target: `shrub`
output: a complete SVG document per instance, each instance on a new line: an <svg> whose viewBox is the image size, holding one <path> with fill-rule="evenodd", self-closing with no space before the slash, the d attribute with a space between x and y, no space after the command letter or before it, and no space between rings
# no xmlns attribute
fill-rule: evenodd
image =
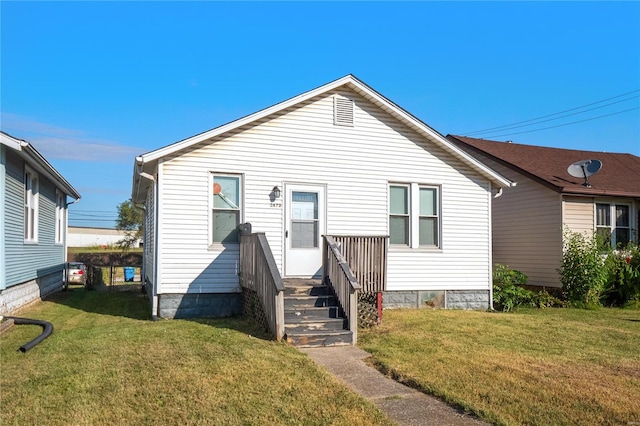
<svg viewBox="0 0 640 426"><path fill-rule="evenodd" d="M505 265L496 264L493 282L493 292L494 308L507 312L515 310L519 307L535 307L539 308L556 307L565 306L564 302L550 294L545 290L537 292L521 287L527 284L528 280L527 276L518 270L512 269Z"/></svg>
<svg viewBox="0 0 640 426"><path fill-rule="evenodd" d="M605 292L605 304L613 306L623 306L630 303L640 301L640 246L637 244L629 244L623 249L610 251L607 256L607 263L608 279Z"/></svg>
<svg viewBox="0 0 640 426"><path fill-rule="evenodd" d="M505 312L512 311L521 306L533 306L533 292L532 292L520 286L527 284L527 279L526 275L519 271L512 269L505 265L497 264L494 272L493 287L493 293L494 307Z"/></svg>
<svg viewBox="0 0 640 426"><path fill-rule="evenodd" d="M586 235L565 230L564 235L564 249L561 266L559 270L563 292L569 304L579 307L595 307L600 306L603 295L609 276L606 259L602 252L603 245L600 240L595 234L589 239Z"/></svg>

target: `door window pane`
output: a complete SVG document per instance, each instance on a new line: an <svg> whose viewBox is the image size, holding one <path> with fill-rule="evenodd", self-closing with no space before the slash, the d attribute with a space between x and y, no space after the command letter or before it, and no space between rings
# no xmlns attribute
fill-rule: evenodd
<svg viewBox="0 0 640 426"><path fill-rule="evenodd" d="M319 247L318 225L318 192L308 192L292 191L291 219L291 248L315 248Z"/></svg>

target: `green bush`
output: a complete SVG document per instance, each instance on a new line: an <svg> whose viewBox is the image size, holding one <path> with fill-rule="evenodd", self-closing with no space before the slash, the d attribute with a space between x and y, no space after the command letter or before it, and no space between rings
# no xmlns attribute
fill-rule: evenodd
<svg viewBox="0 0 640 426"><path fill-rule="evenodd" d="M584 234L564 230L564 249L561 266L559 270L563 292L569 304L573 306L589 308L601 306L601 302L609 276L607 265L607 255L602 253L604 246L599 238L595 234L589 237Z"/></svg>
<svg viewBox="0 0 640 426"><path fill-rule="evenodd" d="M527 284L528 280L527 276L518 270L512 269L505 265L496 264L493 282L493 294L494 308L507 312L515 310L520 307L530 307L543 308L559 306L564 306L564 302L550 294L545 290L537 292L521 287Z"/></svg>
<svg viewBox="0 0 640 426"><path fill-rule="evenodd" d="M528 279L522 272L512 269L505 265L497 264L494 272L493 287L493 299L495 308L507 312L512 311L521 306L532 306L532 292L520 286L526 285Z"/></svg>
<svg viewBox="0 0 640 426"><path fill-rule="evenodd" d="M624 249L608 251L606 264L608 273L608 278L604 295L604 301L607 305L614 306L622 306L640 301L640 246L637 244L629 244Z"/></svg>

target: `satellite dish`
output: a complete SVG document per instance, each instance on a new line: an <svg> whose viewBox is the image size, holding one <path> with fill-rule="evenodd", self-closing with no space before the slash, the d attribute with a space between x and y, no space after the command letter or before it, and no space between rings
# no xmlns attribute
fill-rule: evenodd
<svg viewBox="0 0 640 426"><path fill-rule="evenodd" d="M587 187L591 187L591 186L588 180L589 176L596 174L602 167L602 162L598 160L594 159L584 160L576 162L572 164L568 167L567 172L572 176L578 178L584 178L584 182L583 185Z"/></svg>

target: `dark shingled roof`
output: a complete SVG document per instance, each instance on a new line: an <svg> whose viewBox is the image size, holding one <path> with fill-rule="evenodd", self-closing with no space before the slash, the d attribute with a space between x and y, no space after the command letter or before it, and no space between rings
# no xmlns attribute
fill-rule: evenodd
<svg viewBox="0 0 640 426"><path fill-rule="evenodd" d="M601 195L640 198L640 158L631 154L614 153L561 149L479 139L452 135L448 135L447 139L471 154L475 152L487 155L498 162L531 178L561 193L588 195ZM602 161L602 167L600 171L589 178L590 188L583 185L585 179L572 177L567 170L568 166L576 161L595 159Z"/></svg>

